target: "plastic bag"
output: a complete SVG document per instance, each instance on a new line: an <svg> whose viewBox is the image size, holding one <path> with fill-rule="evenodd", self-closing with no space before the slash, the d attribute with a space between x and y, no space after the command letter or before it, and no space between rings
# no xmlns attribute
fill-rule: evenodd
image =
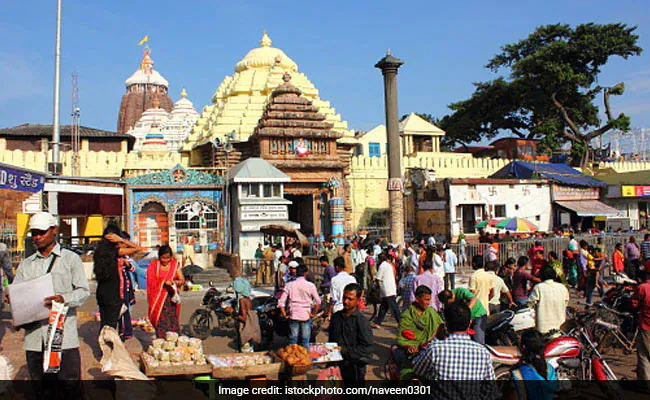
<svg viewBox="0 0 650 400"><path fill-rule="evenodd" d="M173 286L174 294L171 299L171 302L175 304L179 304L181 303L181 299L177 286L174 284Z"/></svg>
<svg viewBox="0 0 650 400"><path fill-rule="evenodd" d="M43 358L43 369L44 373L58 373L61 367L64 325L68 307L61 303L53 301L49 317L48 325L47 342Z"/></svg>
<svg viewBox="0 0 650 400"><path fill-rule="evenodd" d="M119 336L118 332L113 328L105 325L100 332L98 340L100 348L102 352L102 357L100 361L102 368L102 372L115 377L128 380L149 380L149 378L141 372L138 366L134 363Z"/></svg>

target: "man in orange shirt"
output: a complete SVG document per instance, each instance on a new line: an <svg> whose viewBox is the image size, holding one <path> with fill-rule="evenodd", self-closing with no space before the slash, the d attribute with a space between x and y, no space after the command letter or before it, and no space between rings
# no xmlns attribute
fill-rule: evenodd
<svg viewBox="0 0 650 400"><path fill-rule="evenodd" d="M619 273L623 272L625 268L624 263L623 247L621 243L617 243L615 246L615 249L612 256L612 261L615 273Z"/></svg>

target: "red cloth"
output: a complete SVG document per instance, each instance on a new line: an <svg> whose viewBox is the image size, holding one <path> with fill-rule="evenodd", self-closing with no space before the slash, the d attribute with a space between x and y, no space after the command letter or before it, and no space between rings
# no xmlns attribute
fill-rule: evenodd
<svg viewBox="0 0 650 400"><path fill-rule="evenodd" d="M624 257L622 252L617 250L615 250L612 256L612 261L615 271L615 272L620 273L618 272L623 272L625 268L624 265Z"/></svg>
<svg viewBox="0 0 650 400"><path fill-rule="evenodd" d="M641 330L650 330L650 282L646 282L638 286L636 291L634 295L634 299L638 302L638 311L639 309L638 320L639 326Z"/></svg>
<svg viewBox="0 0 650 400"><path fill-rule="evenodd" d="M172 258L169 270L162 270L159 260L153 260L150 264L147 270L147 291L148 313L150 321L155 328L158 324L159 320L166 298L170 295L169 289L163 284L166 280L172 280L176 277L179 264L176 259ZM180 315L180 304L176 304L177 315Z"/></svg>

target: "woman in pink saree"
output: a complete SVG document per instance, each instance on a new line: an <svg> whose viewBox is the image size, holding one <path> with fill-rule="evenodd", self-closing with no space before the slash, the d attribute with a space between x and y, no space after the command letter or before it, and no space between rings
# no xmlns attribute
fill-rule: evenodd
<svg viewBox="0 0 650 400"><path fill-rule="evenodd" d="M153 260L149 266L147 272L147 290L148 312L149 318L156 331L157 338L165 338L165 332L171 331L174 332L179 332L180 328L179 320L180 314L180 304L171 302L176 290L174 287L179 288L184 284L184 279L182 273L180 264L173 256L171 248L166 245L159 248L157 260Z"/></svg>

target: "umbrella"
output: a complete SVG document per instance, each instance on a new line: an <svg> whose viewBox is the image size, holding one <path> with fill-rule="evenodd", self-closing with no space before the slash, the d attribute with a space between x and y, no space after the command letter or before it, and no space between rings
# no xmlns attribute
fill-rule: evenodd
<svg viewBox="0 0 650 400"><path fill-rule="evenodd" d="M495 219L489 219L491 220L487 220L481 221L475 225L475 229L484 228L487 226L493 227L497 225L497 224L502 221Z"/></svg>
<svg viewBox="0 0 650 400"><path fill-rule="evenodd" d="M184 276L192 276L200 273L203 272L203 268L202 268L197 265L188 265L182 268L182 272Z"/></svg>
<svg viewBox="0 0 650 400"><path fill-rule="evenodd" d="M518 217L516 218L512 218L506 219L496 224L496 227L502 229L519 232L525 232L534 231L538 230L537 226L527 220Z"/></svg>
<svg viewBox="0 0 650 400"><path fill-rule="evenodd" d="M485 220L483 220L476 224L475 227L477 229L485 228L488 224L489 221Z"/></svg>

